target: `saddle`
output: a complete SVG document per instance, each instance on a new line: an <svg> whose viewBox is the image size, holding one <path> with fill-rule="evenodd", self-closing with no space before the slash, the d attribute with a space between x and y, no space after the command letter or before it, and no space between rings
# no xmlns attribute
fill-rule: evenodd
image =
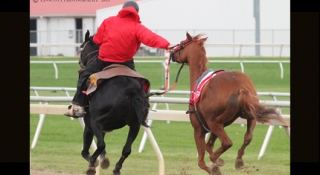
<svg viewBox="0 0 320 175"><path fill-rule="evenodd" d="M142 83L144 91L148 94L150 91L150 82L140 74L137 72L131 69L126 66L119 64L112 64L112 65L105 67L102 71L92 74L89 78L87 82L87 88L88 86L86 93L88 95L95 91L100 83L104 80L107 79L117 76L127 76L135 78L141 83Z"/></svg>
<svg viewBox="0 0 320 175"><path fill-rule="evenodd" d="M190 98L189 103L190 105L194 106L195 104L195 103L199 102L202 89L207 82L215 76L221 73L225 72L225 70L218 70L216 71L209 69L202 73L202 74L196 81L192 89Z"/></svg>

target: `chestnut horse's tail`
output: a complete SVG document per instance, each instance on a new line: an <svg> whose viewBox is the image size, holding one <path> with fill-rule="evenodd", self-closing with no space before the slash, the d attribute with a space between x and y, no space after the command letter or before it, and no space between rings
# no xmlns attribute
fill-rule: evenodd
<svg viewBox="0 0 320 175"><path fill-rule="evenodd" d="M239 92L239 98L238 96L239 103L242 107L244 111L253 116L256 118L257 122L264 123L268 123L272 125L276 125L289 126L289 125L285 119L273 108L269 108L266 106L260 103L257 95L251 94L248 90L242 89L240 89Z"/></svg>

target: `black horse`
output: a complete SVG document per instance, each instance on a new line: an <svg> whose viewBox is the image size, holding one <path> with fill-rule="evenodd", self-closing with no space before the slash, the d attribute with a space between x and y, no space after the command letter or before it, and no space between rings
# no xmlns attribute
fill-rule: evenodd
<svg viewBox="0 0 320 175"><path fill-rule="evenodd" d="M126 142L122 150L122 154L113 171L113 175L120 175L120 171L125 160L130 154L132 145L138 134L140 129L140 125L147 127L146 121L149 110L149 101L143 82L148 80L129 76L120 75L107 79L102 80L97 84L98 88L88 95L88 104L85 108L86 114L83 119L84 119L85 126L83 136L83 149L81 153L82 157L88 161L89 165L86 174L88 175L92 175L96 174L96 168L99 163L98 156L100 156L101 163L100 165L102 169L106 169L109 167L110 163L106 155L104 137L106 132L121 128L127 125L129 126L129 131ZM99 48L92 40L92 35L91 38L88 30L85 35L85 40L81 45L80 58L79 63L81 68L79 74L89 64L91 63L92 59L97 59L97 55ZM90 157L89 149L95 135L97 139L97 148L94 153Z"/></svg>

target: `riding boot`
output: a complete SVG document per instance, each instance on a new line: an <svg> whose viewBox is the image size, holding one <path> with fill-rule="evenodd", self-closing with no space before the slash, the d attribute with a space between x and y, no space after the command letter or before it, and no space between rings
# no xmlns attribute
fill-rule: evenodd
<svg viewBox="0 0 320 175"><path fill-rule="evenodd" d="M84 107L74 104L70 105L68 108L69 110L63 114L66 116L75 118L84 117L84 115L87 113L84 111Z"/></svg>

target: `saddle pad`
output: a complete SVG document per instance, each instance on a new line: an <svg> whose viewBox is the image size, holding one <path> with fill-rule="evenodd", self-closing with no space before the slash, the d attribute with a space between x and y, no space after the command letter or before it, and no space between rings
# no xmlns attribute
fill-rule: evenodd
<svg viewBox="0 0 320 175"><path fill-rule="evenodd" d="M207 82L211 79L218 74L225 72L223 71L225 70L220 70L216 71L212 70L208 69L210 70L205 71L196 81L192 89L189 104L192 105L193 105L199 101L202 90L202 89Z"/></svg>
<svg viewBox="0 0 320 175"><path fill-rule="evenodd" d="M100 81L104 79L108 79L117 76L127 76L137 78L137 80L144 84L143 85L144 91L146 91L146 93L149 93L150 91L150 82L140 74L137 72L131 69L126 66L118 64L113 64L109 66L108 66L101 71L93 74L89 77L89 84L86 93L88 95L95 91L97 87L100 83Z"/></svg>

